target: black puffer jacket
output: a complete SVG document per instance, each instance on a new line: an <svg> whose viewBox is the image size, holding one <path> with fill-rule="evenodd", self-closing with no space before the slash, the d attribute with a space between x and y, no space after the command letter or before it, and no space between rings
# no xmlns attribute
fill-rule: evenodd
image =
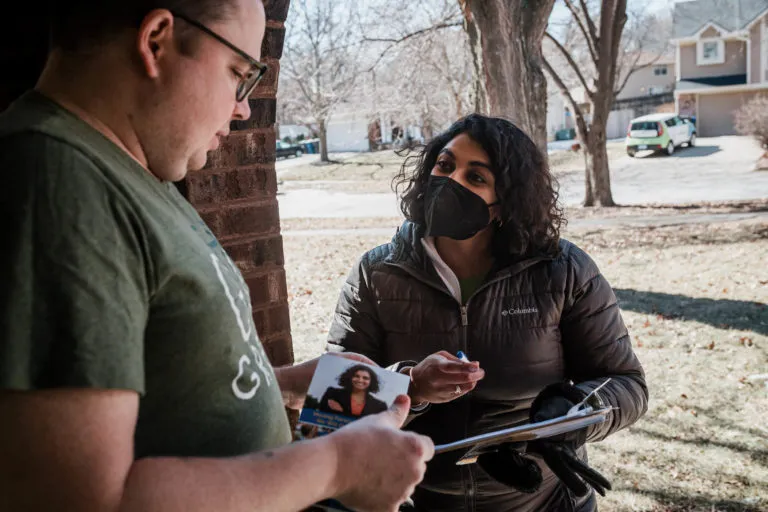
<svg viewBox="0 0 768 512"><path fill-rule="evenodd" d="M568 241L560 241L561 254L555 258L537 257L502 266L491 273L483 286L463 306L457 303L437 274L421 243L422 232L419 226L406 221L390 243L367 252L352 271L341 293L329 335L329 349L363 353L384 367L406 360L419 361L438 350L463 351L487 372L474 391L450 403L432 405L427 412L415 418L406 428L430 436L436 444L528 422L530 402L546 385L570 379L587 392L609 377L613 380L599 392L602 399L617 408L605 423L590 427L588 441L597 441L633 423L646 412L648 393L641 364L635 356L612 289L589 256ZM538 493L525 495L494 481L477 465L455 466L455 455L445 454L430 461L424 482L418 488L414 498L418 510L517 511L544 511L593 510L595 502L594 494L576 501L540 459L544 481ZM612 468L599 468L610 477ZM586 459L586 449L579 454Z"/></svg>

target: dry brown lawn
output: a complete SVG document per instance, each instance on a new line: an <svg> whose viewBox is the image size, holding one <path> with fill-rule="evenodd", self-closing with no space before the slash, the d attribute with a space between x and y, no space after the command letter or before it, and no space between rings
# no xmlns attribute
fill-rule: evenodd
<svg viewBox="0 0 768 512"><path fill-rule="evenodd" d="M565 236L589 251L615 289L638 354L646 369L651 398L648 414L633 427L591 447L592 463L613 480L614 491L601 501L601 511L768 511L768 384L758 376L768 374L768 223L744 221L655 228L570 230ZM362 232L291 236L289 230L349 227L389 228L393 233L398 219L373 219L344 222L295 219L283 224L295 357L300 361L321 354L338 292L351 266L363 252L390 239L389 229L373 235Z"/></svg>

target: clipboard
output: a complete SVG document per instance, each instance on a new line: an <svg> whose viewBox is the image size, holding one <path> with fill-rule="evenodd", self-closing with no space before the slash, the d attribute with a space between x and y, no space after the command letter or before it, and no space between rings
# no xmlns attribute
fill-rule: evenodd
<svg viewBox="0 0 768 512"><path fill-rule="evenodd" d="M607 407L596 410L589 408L581 410L575 413L536 423L531 423L479 435L448 443L435 446L435 454L439 454L462 450L467 450L456 464L460 465L474 463L479 455L491 451L496 446L503 443L527 442L542 439L577 430L596 424L604 422L608 414L615 408Z"/></svg>

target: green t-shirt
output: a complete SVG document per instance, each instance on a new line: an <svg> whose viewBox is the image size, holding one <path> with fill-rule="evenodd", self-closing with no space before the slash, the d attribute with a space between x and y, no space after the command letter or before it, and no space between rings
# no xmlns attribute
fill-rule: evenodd
<svg viewBox="0 0 768 512"><path fill-rule="evenodd" d="M468 299L474 294L481 285L485 282L486 274L483 275L471 277L463 279L459 279L459 282L461 290L462 300L462 304L466 304Z"/></svg>
<svg viewBox="0 0 768 512"><path fill-rule="evenodd" d="M29 92L0 116L0 170L4 184L0 192L0 231L4 237L0 269L0 388L23 390L76 387L137 390L141 397L135 441L135 456L231 456L290 443L290 430L275 375L254 329L248 289L238 269L194 209L169 182L161 182L100 133L64 109L35 92Z"/></svg>

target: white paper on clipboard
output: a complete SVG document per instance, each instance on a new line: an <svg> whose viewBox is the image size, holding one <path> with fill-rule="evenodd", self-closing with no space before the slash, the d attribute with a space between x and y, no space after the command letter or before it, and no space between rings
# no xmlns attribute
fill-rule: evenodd
<svg viewBox="0 0 768 512"><path fill-rule="evenodd" d="M470 463L473 455L482 453L483 449L504 443L526 442L546 438L573 431L596 424L604 422L607 416L614 408L609 407L601 409L585 411L536 423L531 423L475 436L449 443L435 446L435 455L460 450L467 450L459 463Z"/></svg>

